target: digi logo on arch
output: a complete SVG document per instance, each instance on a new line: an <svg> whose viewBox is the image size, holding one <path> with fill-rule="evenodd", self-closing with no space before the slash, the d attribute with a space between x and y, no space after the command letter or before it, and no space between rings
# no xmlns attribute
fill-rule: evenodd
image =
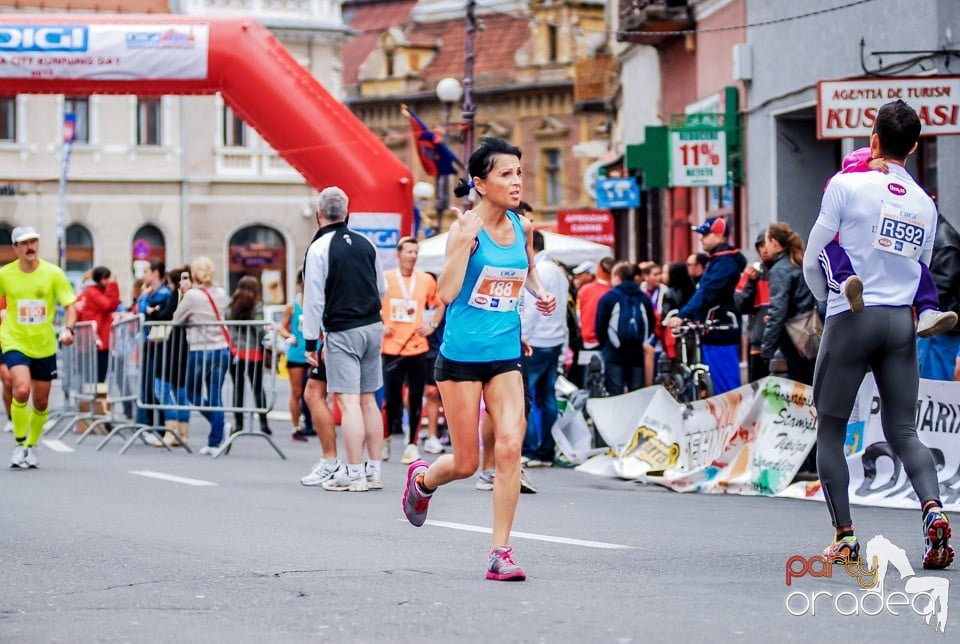
<svg viewBox="0 0 960 644"><path fill-rule="evenodd" d="M0 51L7 52L84 52L88 50L88 27L41 25L7 25L0 27Z"/></svg>

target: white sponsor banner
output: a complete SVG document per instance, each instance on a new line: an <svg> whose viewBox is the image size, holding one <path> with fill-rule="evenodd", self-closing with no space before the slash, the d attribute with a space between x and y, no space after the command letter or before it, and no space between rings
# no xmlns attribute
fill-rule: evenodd
<svg viewBox="0 0 960 644"><path fill-rule="evenodd" d="M36 25L27 23L0 25L0 78L129 80L206 79L208 70L208 51L209 29L207 25L145 24Z"/></svg>
<svg viewBox="0 0 960 644"><path fill-rule="evenodd" d="M849 495L851 504L916 509L919 504L902 463L885 439L880 418L880 406L874 379L869 373L860 387L855 415L847 429L848 466L850 473ZM946 509L960 511L960 383L935 381L921 379L916 415L916 424L919 438L932 452L938 471L941 498ZM795 483L780 495L822 501L823 496L819 482Z"/></svg>
<svg viewBox="0 0 960 644"><path fill-rule="evenodd" d="M401 215L397 213L349 213L349 228L356 231L369 239L377 249L379 259L384 270L396 267L398 262L396 245L400 239Z"/></svg>
<svg viewBox="0 0 960 644"><path fill-rule="evenodd" d="M941 76L924 78L876 78L830 81L822 81L818 84L817 97L818 137L822 139L854 137L867 137L871 134L878 110L884 104L901 98L917 111L922 125L922 135L960 134L960 76Z"/></svg>
<svg viewBox="0 0 960 644"><path fill-rule="evenodd" d="M681 491L697 491L707 493L774 494L785 489L796 474L815 441L816 432L811 387L787 379L769 377L723 394L690 404L679 404L661 387L643 389L626 395L587 401L587 409L601 435L611 448L608 454L592 459L578 469L592 473L643 480Z"/></svg>

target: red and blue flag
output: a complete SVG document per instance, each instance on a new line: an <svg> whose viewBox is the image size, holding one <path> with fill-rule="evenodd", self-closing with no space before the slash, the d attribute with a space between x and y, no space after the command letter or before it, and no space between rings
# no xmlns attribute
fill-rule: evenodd
<svg viewBox="0 0 960 644"><path fill-rule="evenodd" d="M404 107L404 112L410 122L418 155L425 173L430 176L450 175L458 173L455 167L464 168L456 156L445 144L437 134L431 130L411 111Z"/></svg>

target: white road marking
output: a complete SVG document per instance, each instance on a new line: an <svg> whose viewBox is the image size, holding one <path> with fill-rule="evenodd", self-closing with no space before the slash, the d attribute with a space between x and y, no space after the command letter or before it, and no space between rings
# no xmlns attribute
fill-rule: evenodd
<svg viewBox="0 0 960 644"><path fill-rule="evenodd" d="M217 486L217 483L208 481L177 476L154 471L140 470L131 470L128 473L149 478L179 483L194 486Z"/></svg>
<svg viewBox="0 0 960 644"><path fill-rule="evenodd" d="M602 549L634 549L634 546L571 538L523 532L513 531L509 534L512 537L572 545ZM493 529L487 527L444 521L426 520L425 525L448 528L472 532L491 534Z"/></svg>
<svg viewBox="0 0 960 644"><path fill-rule="evenodd" d="M55 452L66 453L71 453L76 450L58 439L41 439L44 446Z"/></svg>

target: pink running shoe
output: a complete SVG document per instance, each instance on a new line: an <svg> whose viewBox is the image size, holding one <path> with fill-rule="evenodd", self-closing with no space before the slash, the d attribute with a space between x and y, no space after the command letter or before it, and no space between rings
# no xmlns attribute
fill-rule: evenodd
<svg viewBox="0 0 960 644"><path fill-rule="evenodd" d="M512 559L512 547L502 546L491 551L488 562L488 568L486 574L486 579L501 581L522 581L526 579L525 572Z"/></svg>
<svg viewBox="0 0 960 644"><path fill-rule="evenodd" d="M422 526L426 519L429 504L432 494L427 495L422 492L417 484L417 478L427 471L429 464L421 459L410 464L407 475L407 480L402 499L403 512L410 523L416 527Z"/></svg>

